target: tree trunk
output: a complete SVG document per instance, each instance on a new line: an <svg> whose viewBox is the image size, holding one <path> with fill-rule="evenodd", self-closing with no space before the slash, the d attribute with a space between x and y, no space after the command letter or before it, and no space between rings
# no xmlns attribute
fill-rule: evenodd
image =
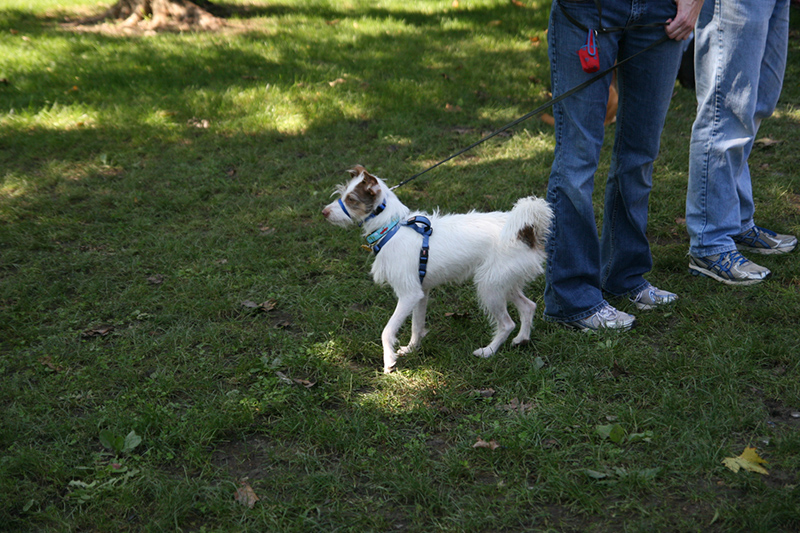
<svg viewBox="0 0 800 533"><path fill-rule="evenodd" d="M116 4L109 8L101 19L122 19L121 25L125 27L140 27L151 30L162 29L178 29L182 30L197 29L214 30L222 26L222 20L216 17L190 0L117 0Z"/></svg>

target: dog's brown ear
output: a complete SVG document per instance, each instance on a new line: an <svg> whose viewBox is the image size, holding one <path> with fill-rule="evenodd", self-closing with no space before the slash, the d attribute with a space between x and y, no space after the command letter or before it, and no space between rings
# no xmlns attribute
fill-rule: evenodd
<svg viewBox="0 0 800 533"><path fill-rule="evenodd" d="M381 190L380 186L376 177L371 174L361 165L355 165L353 169L348 170L348 172L352 177L363 176L360 188L366 193L374 197L378 196Z"/></svg>
<svg viewBox="0 0 800 533"><path fill-rule="evenodd" d="M362 173L366 173L367 172L365 168L361 165L357 164L354 168L347 171L352 177L356 177Z"/></svg>
<svg viewBox="0 0 800 533"><path fill-rule="evenodd" d="M373 196L377 196L381 191L380 186L376 177L370 174L365 170L363 174L363 178L362 182L364 185L366 190Z"/></svg>

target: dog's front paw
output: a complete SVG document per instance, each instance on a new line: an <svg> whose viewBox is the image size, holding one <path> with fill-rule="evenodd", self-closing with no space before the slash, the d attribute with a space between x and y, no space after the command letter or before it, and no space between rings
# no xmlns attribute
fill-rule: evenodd
<svg viewBox="0 0 800 533"><path fill-rule="evenodd" d="M395 366L390 366L392 367L384 367L384 374L390 374L394 372L395 368Z"/></svg>
<svg viewBox="0 0 800 533"><path fill-rule="evenodd" d="M493 356L494 355L494 351L489 348L479 348L473 352L474 355L481 358L489 358Z"/></svg>

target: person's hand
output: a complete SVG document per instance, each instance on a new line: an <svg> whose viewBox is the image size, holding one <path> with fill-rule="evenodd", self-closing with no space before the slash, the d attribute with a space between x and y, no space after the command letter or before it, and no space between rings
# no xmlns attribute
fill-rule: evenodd
<svg viewBox="0 0 800 533"><path fill-rule="evenodd" d="M668 19L665 29L666 33L671 39L680 41L688 39L691 35L703 4L703 0L675 0L677 7L677 12L674 18Z"/></svg>

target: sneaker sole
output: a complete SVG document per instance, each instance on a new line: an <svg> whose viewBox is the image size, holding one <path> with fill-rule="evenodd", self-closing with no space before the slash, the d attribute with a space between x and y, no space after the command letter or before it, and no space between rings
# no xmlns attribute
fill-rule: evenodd
<svg viewBox="0 0 800 533"><path fill-rule="evenodd" d="M796 248L797 244L795 243L792 247L774 248L763 248L753 247L745 245L737 245L737 249L749 253L753 253L763 255L784 254L792 252Z"/></svg>
<svg viewBox="0 0 800 533"><path fill-rule="evenodd" d="M727 285L744 286L750 286L762 282L768 278L771 273L761 279L751 280L744 280L740 281L723 278L706 269L690 264L689 267L689 272L694 276L708 277Z"/></svg>
<svg viewBox="0 0 800 533"><path fill-rule="evenodd" d="M617 331L622 332L631 330L635 326L636 322L635 319L630 325L619 327L604 327L594 328L582 326L576 323L566 322L561 322L567 328L583 332L610 331Z"/></svg>

